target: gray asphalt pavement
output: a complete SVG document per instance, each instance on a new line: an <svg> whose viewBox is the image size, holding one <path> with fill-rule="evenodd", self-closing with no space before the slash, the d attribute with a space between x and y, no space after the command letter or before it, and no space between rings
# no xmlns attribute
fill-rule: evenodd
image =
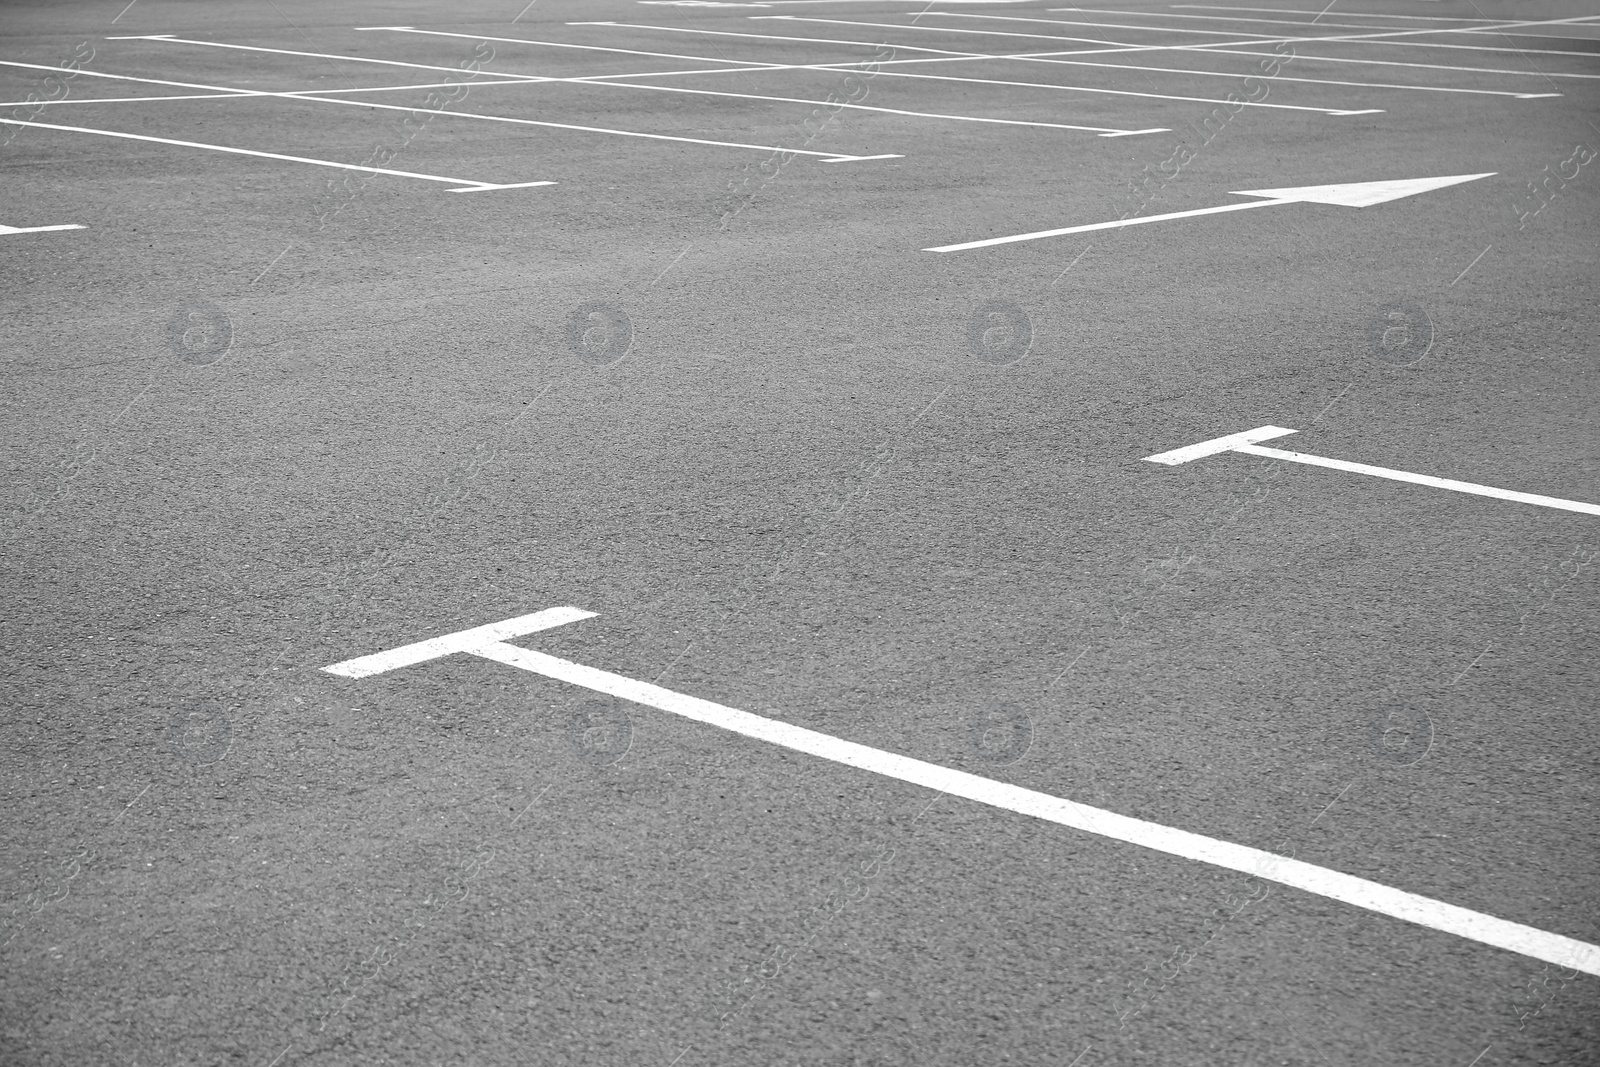
<svg viewBox="0 0 1600 1067"><path fill-rule="evenodd" d="M226 4L75 2L0 5L0 357L5 373L0 1064L327 1065L1498 1065L1600 1063L1599 515L1232 451L1168 467L1145 457L1268 424L1299 431L1266 446L1583 504L1600 504L1596 270L1600 241L1600 10L1575 0L1213 5L804 0L715 5L592 0ZM510 643L842 740L1350 876L1533 929L1521 948L1288 883L1275 863L1237 870L806 753L469 654L350 679L325 666L567 604L596 614ZM1485 174L1365 207L1303 201L1210 213L1256 191ZM1174 219L935 253L930 248L1189 211Z"/></svg>

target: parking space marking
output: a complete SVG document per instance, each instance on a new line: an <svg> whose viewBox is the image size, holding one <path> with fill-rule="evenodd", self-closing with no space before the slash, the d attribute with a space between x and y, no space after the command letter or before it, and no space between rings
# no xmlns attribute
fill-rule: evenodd
<svg viewBox="0 0 1600 1067"><path fill-rule="evenodd" d="M1249 191L1234 191L1230 194L1263 198L1254 201L1154 215L1129 217L1113 221L1048 230L928 248L922 250L943 253L1046 238L1069 234L1125 227L1211 214L1298 203L1313 203L1351 207L1366 207L1465 182L1493 176L1494 171L1480 174L1448 176Z"/></svg>
<svg viewBox="0 0 1600 1067"><path fill-rule="evenodd" d="M1174 9L1240 11L1266 13L1298 14L1319 15L1324 12L1299 9L1262 8L1220 5L1194 4L1172 4ZM1499 21L1487 18L1476 18L1391 14L1377 14L1369 12L1346 12L1346 17L1368 17L1412 20L1417 21L1444 21L1478 23L1491 23Z"/></svg>
<svg viewBox="0 0 1600 1067"><path fill-rule="evenodd" d="M1238 44L1354 42L1427 48L1440 48L1475 51L1490 51L1543 54L1560 54L1591 58L1593 53L1560 51L1552 52L1508 47L1423 41L1400 41L1395 38L1448 34L1473 34L1502 33L1507 30L1575 24L1590 25L1600 16L1591 15L1557 19L1502 21L1487 25L1462 28L1443 28L1435 27L1399 30L1380 30L1373 33L1300 36L1283 36L1275 38L1240 31L1248 40L1233 42ZM1137 27L1154 30L1158 29L1181 32L1170 27ZM1100 23L1066 23L1070 25L1100 26ZM1076 12L1076 8L1049 9L1061 12ZM1183 47L1210 48L1209 44ZM1221 31L1202 31L1225 36ZM1167 46L1155 45L1138 47L1162 48Z"/></svg>
<svg viewBox="0 0 1600 1067"><path fill-rule="evenodd" d="M1097 133L1103 136L1124 136L1171 131L1166 129L1127 130L1115 128L1064 124L1048 122L923 112L846 102L831 103L827 101L669 86L636 84L608 80L603 77L583 78L583 83L641 90L786 103L824 107L835 107L917 118L962 121Z"/></svg>
<svg viewBox="0 0 1600 1067"><path fill-rule="evenodd" d="M745 150L755 150L816 157L820 162L839 163L903 157L897 154L853 155L837 152L786 148L779 146L723 141L494 115L437 108L431 114L482 121L487 121L591 133ZM364 108L414 112L417 108L369 101L338 99L324 93L364 91L363 90L302 90L290 92L236 91L236 95L275 97ZM600 85L612 84L594 78L566 79L537 76L514 76L510 79L473 81L473 85L567 82ZM286 51L218 42L200 42L163 35L144 39L166 43L201 44L252 51L279 52ZM470 181L472 188L452 191L466 192L523 187L556 182L500 184ZM332 59L350 59L355 57L321 53L285 52L285 54ZM226 87L203 86L233 95ZM642 88L637 86L618 84L618 88ZM144 80L124 75L119 77L129 80ZM427 67L427 69L456 69Z"/></svg>
<svg viewBox="0 0 1600 1067"><path fill-rule="evenodd" d="M349 660L324 668L325 672L356 679L362 678L476 648L488 643L526 635L593 617L595 613L567 606L540 611L402 646L382 652Z"/></svg>
<svg viewBox="0 0 1600 1067"><path fill-rule="evenodd" d="M1511 90L1496 90L1476 88L1324 79L1291 76L1281 73L1271 75L1272 81L1373 89L1382 89L1504 96L1520 99L1556 98L1560 93L1521 93ZM1173 74L1183 76L1218 77L1239 81L1239 74L1235 71L1210 71L1109 63L1042 56L1011 56L1015 59L1054 64ZM1268 56L1272 53L1228 53Z"/></svg>
<svg viewBox="0 0 1600 1067"><path fill-rule="evenodd" d="M1464 493L1600 516L1600 504L1596 504L1516 491L1388 468L1278 449L1261 445L1256 442L1298 432L1274 426L1266 426L1146 457L1145 461L1175 465L1227 451L1238 452L1417 484Z"/></svg>
<svg viewBox="0 0 1600 1067"><path fill-rule="evenodd" d="M1600 947L1280 855L1135 818L853 742L514 645L485 635L497 628L549 627L557 617L572 621L595 614L568 605L332 665L325 672L360 678L439 656L463 652L819 758L1115 840L1258 877L1376 913L1600 977ZM398 656L394 666L385 666L385 656Z"/></svg>
<svg viewBox="0 0 1600 1067"><path fill-rule="evenodd" d="M573 78L551 78L546 80L577 84L589 84L632 89L819 106L836 106L828 101L670 86L639 85L617 79L736 72L745 73L769 70L828 69L817 65L759 64L730 71L706 70L624 73L613 75L595 75ZM1167 128L1127 129L915 111L840 101L838 107L911 117L1048 128L1097 133L1102 136L1113 137L1169 132ZM474 39L472 35L397 27L370 27L369 29L404 29L408 32L428 35ZM498 42L544 45L552 42L516 38L480 38ZM624 26L614 22L574 22L567 25L602 26ZM653 55L698 59L710 62L724 62L719 59L655 53L647 53ZM737 34L741 36L769 38L765 35ZM805 38L779 38L784 40L811 41ZM588 48L596 46L574 46Z"/></svg>
<svg viewBox="0 0 1600 1067"><path fill-rule="evenodd" d="M1530 77L1544 79L1555 77L1577 79L1600 79L1600 74L1479 67L1379 59L1323 56L1297 51L1295 55L1295 62L1343 63L1370 66L1385 66L1504 76ZM1172 49L1178 51L1192 51L1223 55L1235 55L1268 58L1274 58L1274 53L1264 53L1245 50L1187 46Z"/></svg>
<svg viewBox="0 0 1600 1067"><path fill-rule="evenodd" d="M528 186L557 184L552 181L522 183L518 186L506 186L466 179L402 171L211 144L85 127L17 120L0 117L0 123L135 140L313 165L451 184L466 187L462 191L477 191ZM379 108L385 105L367 105Z"/></svg>
<svg viewBox="0 0 1600 1067"><path fill-rule="evenodd" d="M110 40L143 40L161 43L181 44L309 58L337 59L347 61L415 69L443 71L458 75L466 72L463 68L363 57L346 54L329 54L181 38L170 34L156 34L106 38ZM517 80L539 82L547 79L532 75L513 75Z"/></svg>
<svg viewBox="0 0 1600 1067"><path fill-rule="evenodd" d="M1043 60L1056 55L1075 55L1080 53L995 54L952 51L939 57L914 60L890 60L880 62L877 77L901 77L1051 89L1092 94L1212 104L1229 104L1227 100L1184 95L1144 92L1096 87L921 74L885 69L892 65L964 61L1026 61ZM801 40L816 43L850 44L865 47L879 47L882 42L876 42L787 37L729 31L701 31L645 24L607 23L583 23L583 25L609 25L628 28L666 32L712 33L716 35L787 41ZM1380 113L1381 109L1351 109L1245 101L1240 99L1241 106L1278 110L1310 112L1342 116ZM854 61L842 61L834 64L816 64L772 69L848 69ZM897 50L928 51L896 43L889 46ZM750 16L754 18L798 18L793 16ZM1114 49L1118 52L1140 49ZM707 74L723 72L708 69ZM805 21L830 21L810 19Z"/></svg>
<svg viewBox="0 0 1600 1067"><path fill-rule="evenodd" d="M1559 49L1528 49L1509 46L1466 44L1442 41L1403 41L1388 39L1403 36L1415 37L1434 35L1499 34L1507 30L1566 24L1585 24L1595 16L1581 16L1569 19L1519 21L1469 27L1435 27L1389 32L1378 27L1353 27L1379 29L1378 33L1354 35L1319 35L1307 37L1283 38L1296 43L1335 42L1360 42L1391 46L1548 55L1563 55L1591 58L1594 53ZM1288 20L1252 20L1234 19L1231 21L1253 21L1276 22L1292 25L1308 25ZM1254 38L1265 36L1240 32L1245 36ZM1170 27L1148 27L1179 32ZM1224 31L1197 31L1225 35ZM1080 9L1050 9L1062 11L1076 11ZM1321 24L1329 27L1337 24ZM1193 18L1198 16L1175 16Z"/></svg>
<svg viewBox="0 0 1600 1067"><path fill-rule="evenodd" d="M80 224L63 224L29 227L14 227L0 224L0 235L82 229L87 227Z"/></svg>

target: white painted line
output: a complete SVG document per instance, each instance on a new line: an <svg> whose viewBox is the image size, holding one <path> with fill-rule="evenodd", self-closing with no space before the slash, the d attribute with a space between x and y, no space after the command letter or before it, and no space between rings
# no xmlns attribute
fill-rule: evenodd
<svg viewBox="0 0 1600 1067"><path fill-rule="evenodd" d="M370 173L425 180L469 187L474 190L500 187L473 180L372 167L240 148L84 127L16 120L0 117L0 123L128 139L299 163ZM360 106L383 107L387 105L365 104L355 101L336 101Z"/></svg>
<svg viewBox="0 0 1600 1067"><path fill-rule="evenodd" d="M1456 93L1460 94L1505 96L1518 99L1529 99L1559 97L1561 93L1522 93L1511 91L1460 87L1336 80L1293 76L1279 72L1271 77L1271 81L1364 88ZM1107 63L1059 57L1085 53L1069 52L1056 54L1012 55L1005 58L1023 61L1163 73L1201 77L1217 77L1238 80L1238 72L1201 70ZM1164 47L1138 46L1106 50L1113 52L1128 52L1165 50L1195 53L1240 54L1258 55L1263 53L1244 53L1206 47ZM968 13L940 12L947 17L1000 18L1006 17ZM1023 21L1052 21L1048 20L1018 20Z"/></svg>
<svg viewBox="0 0 1600 1067"><path fill-rule="evenodd" d="M1108 222L1060 228L921 249L927 252L946 253L1041 239L1070 234L1118 228L1190 217L1272 206L1282 202L1276 201L1253 201L1156 215L1127 218Z"/></svg>
<svg viewBox="0 0 1600 1067"><path fill-rule="evenodd" d="M466 83L455 81L429 83L290 91L273 91L253 90L174 81L80 69L77 75L139 83L208 90L208 93L166 97L95 98L91 99L66 97L58 100L34 102L45 104L145 102L159 100L205 99L237 96L294 98L313 94L318 96L447 88ZM529 76L505 76L493 78L475 78L469 82L473 87L564 80ZM62 69L45 65L0 60L0 66L6 66L51 71ZM460 68L426 68L450 70L462 73Z"/></svg>
<svg viewBox="0 0 1600 1067"><path fill-rule="evenodd" d="M786 148L779 146L714 140L510 117L439 109L427 109L433 114L473 120L497 122L539 127L725 148L748 149L814 157L827 162L848 162L879 158L902 158L894 155L878 156L852 156L831 152ZM253 95L280 96L305 101L409 112L416 112L418 108L356 100L337 99L321 95L315 89L290 93L258 93ZM202 44L223 48L235 48L250 51L277 52L299 56L317 56L330 59L351 59L355 57L326 54L298 52L212 42L191 41L163 36L154 40L173 43ZM452 181L472 187L453 191L462 192L524 187L541 184L557 184L553 182L500 185L471 180L439 179ZM573 82L581 79L558 79L530 76L515 79L519 82ZM412 31L431 35L493 40L520 40L501 38L481 38L470 35L424 31ZM585 84L609 84L605 82L582 79ZM398 27L376 27L372 29L405 29ZM422 66L417 64L399 64L405 66ZM457 68L429 67L448 70Z"/></svg>
<svg viewBox="0 0 1600 1067"><path fill-rule="evenodd" d="M684 94L787 103L823 107L835 107L917 118L961 121L1085 132L1092 132L1104 137L1116 137L1158 132L1171 132L1166 129L1128 130L1104 127L914 111L848 102L838 102L669 86L636 84L609 80L604 77L581 78L581 83L633 89Z"/></svg>
<svg viewBox="0 0 1600 1067"><path fill-rule="evenodd" d="M181 38L170 35L146 35L132 38L107 38L112 39L140 39L163 43L181 44L303 57L330 59L415 69L451 72L457 75L472 75L471 71L461 67L452 67L370 58L351 55L309 52ZM524 76L512 75L519 81L539 82L549 80L539 76L528 75Z"/></svg>
<svg viewBox="0 0 1600 1067"><path fill-rule="evenodd" d="M556 182L545 180L520 183L498 184L481 184L469 187L446 190L451 193L468 193L543 186L558 184Z"/></svg>
<svg viewBox="0 0 1600 1067"><path fill-rule="evenodd" d="M1040 231L922 249L923 251L944 253L1106 229L1111 229L1253 208L1300 203L1314 203L1351 207L1365 207L1490 176L1496 172L1487 172L1482 174L1462 175L1248 191L1235 191L1231 194L1264 198L1250 203L1240 203L1147 216L1127 217L1113 221Z"/></svg>
<svg viewBox="0 0 1600 1067"><path fill-rule="evenodd" d="M1318 15L1322 12L1302 9L1263 8L1204 4L1172 4L1172 8L1187 10L1208 10L1241 11L1264 13L1299 14ZM1439 16L1380 14L1369 12L1347 12L1347 17L1368 17L1398 19L1417 21L1450 21L1476 23L1492 23L1499 20L1484 18L1470 18Z"/></svg>
<svg viewBox="0 0 1600 1067"><path fill-rule="evenodd" d="M1232 195L1261 197L1284 203L1302 202L1354 207L1366 207L1492 176L1497 172L1480 173L1415 179L1402 179L1248 191L1233 191Z"/></svg>
<svg viewBox="0 0 1600 1067"><path fill-rule="evenodd" d="M1307 42L1325 41L1340 42L1359 40L1382 45L1479 51L1512 52L1548 55L1593 56L1591 52L1459 44L1434 41L1400 41L1381 39L1396 36L1460 35L1469 34L1500 33L1507 28L1535 27L1552 23L1537 21L1471 27L1436 27L1362 35L1329 35L1304 38ZM1175 15L1171 17L1302 26L1309 27L1313 24L1293 20L1211 16ZM1378 26L1354 26L1336 23L1319 23L1316 28L1384 29ZM1049 9L1077 13L1102 9ZM1233 36L1261 37L1268 36L1240 31ZM1200 32L1223 36L1227 35L1226 31L1205 30ZM1170 27L1158 27L1168 32L1186 32ZM1093 23L1069 22L1065 25L1100 25ZM1138 15L1138 12L1105 12L1113 14ZM974 15L966 17L999 17Z"/></svg>
<svg viewBox="0 0 1600 1067"><path fill-rule="evenodd" d="M110 104L241 98L275 98L286 99L319 98L340 95L408 91L439 88L451 88L465 83L459 81L386 86L359 86L351 88L337 88L272 92L242 90L141 97L79 98L67 97L55 100L0 102L0 108L8 107L59 105ZM474 87L528 84L528 78L510 79L480 79L469 83ZM413 110L425 111L429 110L424 107Z"/></svg>
<svg viewBox="0 0 1600 1067"><path fill-rule="evenodd" d="M431 36L461 38L469 40L514 43L555 48L644 56L655 58L670 58L721 64L736 62L719 57L715 58L691 55L685 55L572 43L520 38L512 38L421 29L407 26L385 26L381 27L357 27L356 30L399 32ZM764 63L757 61L736 61L759 67L780 67L784 65ZM595 25L612 25L609 23L591 23ZM587 23L569 23L569 25L584 25Z"/></svg>
<svg viewBox="0 0 1600 1067"><path fill-rule="evenodd" d="M1191 217L1271 206L1282 202L1276 201L1253 201L1156 215L1127 218L1108 222L1060 228L921 249L927 252L946 253L1041 239L1070 234L1117 228Z"/></svg>
<svg viewBox="0 0 1600 1067"><path fill-rule="evenodd" d="M1496 90L1472 88L1310 78L1286 75L1281 72L1271 76L1271 81L1359 88L1438 92L1474 95L1491 95L1522 99L1550 98L1564 95L1559 93L1522 93L1510 90ZM1040 56L1014 56L1009 58L1034 62L1182 75L1227 78L1237 82L1240 76L1236 71L1211 71L1126 64L1118 64ZM1379 113L1368 111L1341 111L1337 114Z"/></svg>
<svg viewBox="0 0 1600 1067"><path fill-rule="evenodd" d="M1295 462L1505 500L1600 516L1600 504L1596 504L1521 492L1365 464L1333 459L1259 445L1255 442L1283 436L1297 431L1274 426L1265 426L1145 457L1145 461L1174 465L1229 451Z"/></svg>
<svg viewBox="0 0 1600 1067"><path fill-rule="evenodd" d="M377 653L348 660L323 668L325 672L352 678L362 678L472 649L481 645L521 636L594 617L595 613L569 606L549 609L449 634Z"/></svg>
<svg viewBox="0 0 1600 1067"><path fill-rule="evenodd" d="M60 224L54 225L31 227L15 227L0 225L0 235L8 235L13 234L82 229L87 227L80 224Z"/></svg>
<svg viewBox="0 0 1600 1067"><path fill-rule="evenodd" d="M947 60L896 60L881 64L875 77L899 77L1045 89L1138 98L1227 105L1230 101L1222 99L1083 86L920 74L886 69L891 63L996 60L1031 60L1058 54L1012 55L921 49L896 43L893 48L917 51L938 51L948 56ZM881 42L782 37L774 35L701 30L643 24L609 23L589 23L593 25L614 25L622 28L741 37L762 40L801 41L880 47ZM1381 113L1381 109L1346 109L1247 101L1238 99L1239 106L1315 113L1342 116ZM847 69L855 63L809 65L769 69ZM1114 49L1118 52L1141 50L1137 47L1130 49ZM844 23L851 25L881 25L869 23ZM723 71L709 70L702 73L715 74ZM831 20L807 19L802 21L835 21ZM771 16L788 19L792 16Z"/></svg>
<svg viewBox="0 0 1600 1067"><path fill-rule="evenodd" d="M1590 79L1600 78L1599 74L1493 68L1347 57L1322 56L1296 51L1294 58L1295 63L1339 63L1369 66L1381 66L1522 77ZM1283 60L1282 56L1273 53L1208 46L1173 46L1164 50L1234 55ZM1530 98L1535 98L1546 94L1530 94ZM1068 55L1084 53L1062 53Z"/></svg>
<svg viewBox="0 0 1600 1067"><path fill-rule="evenodd" d="M1235 451L1355 473L1363 474L1487 497L1600 516L1600 504L1596 504L1521 492L1364 464L1332 459L1301 453L1248 444L1236 447Z"/></svg>
<svg viewBox="0 0 1600 1067"><path fill-rule="evenodd" d="M1314 20L1307 22L1303 20L1212 15L1187 15L1168 12L1146 12L1106 9L1079 8L1053 9L1082 14L1108 14L1135 17L1154 17L1233 22L1259 23L1298 26L1319 29L1355 29L1384 30L1382 25L1360 25ZM1492 25L1484 26L1450 27L1433 27L1416 30L1418 34L1447 33L1459 34L1488 31L1495 32ZM1344 17L1363 17L1357 14L1347 12ZM967 17L996 17L975 15Z"/></svg>
<svg viewBox="0 0 1600 1067"><path fill-rule="evenodd" d="M914 117L1064 129L1095 133L1108 138L1170 131L1165 128L1130 130L1114 128L919 112L846 102L834 104L824 101L666 86L637 85L617 79L774 70L821 69L813 65L759 64L726 70L657 71L567 78L552 78L546 80L578 84L593 84L613 87L824 106L833 106ZM743 34L720 31L683 30L676 27L642 26L642 28L676 32L711 33L765 40L785 40L815 42L813 38L777 38L770 35ZM579 48L600 51L617 51L596 46L568 45L530 39L493 37L485 39L504 42ZM723 63L723 59L660 53L640 53L655 56ZM407 28L407 32L437 36L474 38L470 35ZM617 22L574 22L567 25L641 28ZM953 56L966 55L935 50Z"/></svg>
<svg viewBox="0 0 1600 1067"><path fill-rule="evenodd" d="M1453 45L1430 42L1396 42L1396 38L1447 35L1478 35L1534 27L1544 27L1574 24L1591 25L1598 16L1590 15L1569 18L1501 21L1485 25L1458 28L1446 27L1431 27L1396 30L1381 30L1373 33L1300 36L1284 36L1280 40L1298 42L1340 42L1409 43L1417 47L1454 47L1469 50L1523 51L1514 47L1489 49L1474 45ZM1265 35L1241 31L1245 37L1266 41ZM1308 29L1315 28L1316 19L1309 23L1289 23L1304 26ZM1078 12L1076 8L1050 9L1055 12ZM1584 56L1593 54L1580 52L1572 54ZM1095 23L1081 23L1090 26L1102 25Z"/></svg>
<svg viewBox="0 0 1600 1067"><path fill-rule="evenodd" d="M485 627L480 627L456 649L556 680L660 710L770 744L998 808L1187 859L1237 871L1394 918L1600 977L1600 947L1265 851L1157 824L852 742L560 658L497 641L477 643Z"/></svg>
<svg viewBox="0 0 1600 1067"><path fill-rule="evenodd" d="M1176 465L1214 454L1235 449L1240 446L1292 434L1299 431L1270 425L1217 438L1146 457L1146 461L1172 465Z"/></svg>
<svg viewBox="0 0 1600 1067"><path fill-rule="evenodd" d="M1074 56L1162 51L1201 52L1283 59L1275 54L1242 50L1234 46L1259 47L1273 43L1359 42L1381 37L1421 34L1439 31L1417 30L1361 35L1321 36L1288 36L1269 39L1248 35L1257 39L1217 42L1206 44L1119 45L1108 48L992 57L1010 59L1037 59L1049 55ZM1304 51L1296 51L1296 62L1318 62L1384 66L1538 78L1545 79L1555 77L1586 79L1600 78L1600 74L1535 70L1522 70L1360 58L1315 55ZM1500 23L1483 29L1492 31L1542 23ZM1425 48L1426 42L1409 42ZM1534 98L1544 94L1532 94L1527 98Z"/></svg>

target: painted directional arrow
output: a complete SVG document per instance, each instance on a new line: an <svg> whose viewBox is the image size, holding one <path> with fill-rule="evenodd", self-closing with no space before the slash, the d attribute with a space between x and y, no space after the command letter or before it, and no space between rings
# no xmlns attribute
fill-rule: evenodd
<svg viewBox="0 0 1600 1067"><path fill-rule="evenodd" d="M0 225L0 236L19 233L27 233L64 230L81 229L86 227L80 224L59 224L54 225L31 227L15 227Z"/></svg>
<svg viewBox="0 0 1600 1067"><path fill-rule="evenodd" d="M950 252L1092 231L1125 227L1203 215L1298 203L1315 203L1351 207L1365 207L1491 176L1496 172L1474 174L1260 190L1236 191L1231 194L1261 198L1252 201L1164 214L1126 218L1114 221L1055 229L923 249L930 252Z"/></svg>
<svg viewBox="0 0 1600 1067"><path fill-rule="evenodd" d="M332 664L324 672L356 680L455 654L477 656L574 686L653 708L769 744L997 808L1178 857L1250 875L1394 918L1600 977L1600 947L1285 856L1167 826L853 742L508 643L510 639L595 617L594 613L566 605Z"/></svg>
<svg viewBox="0 0 1600 1067"><path fill-rule="evenodd" d="M1268 425L1145 457L1145 461L1173 465L1178 465L1208 456L1230 451L1290 461L1353 473L1363 474L1477 495L1600 516L1600 504L1596 504L1510 490L1489 486L1262 446L1258 442L1296 433L1296 430Z"/></svg>

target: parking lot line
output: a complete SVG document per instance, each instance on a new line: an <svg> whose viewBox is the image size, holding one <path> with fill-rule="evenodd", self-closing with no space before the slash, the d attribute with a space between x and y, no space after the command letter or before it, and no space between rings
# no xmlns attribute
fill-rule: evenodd
<svg viewBox="0 0 1600 1067"><path fill-rule="evenodd" d="M1243 11L1248 12L1319 15L1324 12L1301 9L1287 9L1198 4L1172 4L1173 9L1195 10ZM1425 15L1379 14L1368 12L1351 13L1346 11L1345 17L1366 17L1400 19L1419 21L1444 21L1478 23L1493 23L1500 20L1485 18L1473 18Z"/></svg>
<svg viewBox="0 0 1600 1067"><path fill-rule="evenodd" d="M1255 442L1298 432L1274 426L1266 426L1146 457L1146 461L1174 465L1227 451L1238 452L1417 484L1469 494L1600 516L1600 505L1567 499L1528 493L1394 469L1278 449L1261 445Z"/></svg>
<svg viewBox="0 0 1600 1067"><path fill-rule="evenodd" d="M1023 61L1058 55L1078 55L1074 52L1060 53L997 54L951 51L944 60L938 57L916 60L889 60L878 63L877 77L902 77L957 81L969 83L1044 88L1093 94L1223 105L1230 101L1195 96L1111 89L1102 87L1020 82L992 79L919 74L887 69L890 65L903 65L909 62L928 63L946 61ZM1379 109L1357 110L1299 105L1277 104L1239 100L1242 106L1278 110L1313 112L1340 116L1379 113ZM614 23L583 23L587 25L610 25L628 28L669 32L700 32L672 27ZM717 35L790 41L797 39L771 35L725 31L706 31ZM879 48L881 42L851 41L800 38L818 43L837 43ZM852 60L834 64L819 64L789 69L816 69L821 66L847 70ZM897 50L927 51L891 42L889 46ZM791 18L791 16L753 16L763 18Z"/></svg>
<svg viewBox="0 0 1600 1067"><path fill-rule="evenodd" d="M456 653L470 654L613 697L654 708L756 740L1005 810L1182 858L1232 870L1397 919L1600 977L1600 947L1270 852L1173 828L857 743L483 636L498 627L521 628L541 619L541 630L558 618L574 621L594 615L570 605L332 665L323 671L348 677L369 676L390 669L382 657L399 655L395 666Z"/></svg>
<svg viewBox="0 0 1600 1067"><path fill-rule="evenodd" d="M68 230L83 229L87 227L80 224L58 224L52 225L29 227L14 227L0 224L0 236L16 234Z"/></svg>
<svg viewBox="0 0 1600 1067"><path fill-rule="evenodd" d="M507 187L474 180L396 170L212 144L86 127L18 120L0 117L0 123L68 132L79 133L165 144L177 146L355 171L416 179L462 186L474 189L490 189ZM522 183L528 185L553 185L553 181Z"/></svg>
<svg viewBox="0 0 1600 1067"><path fill-rule="evenodd" d="M837 163L902 157L897 154L854 155L838 152L787 148L780 146L715 140L584 125L451 110L446 108L432 108L430 113L471 120L495 122L714 147L786 153L814 157L821 162ZM320 90L277 92L239 90L229 95L249 95L284 98L373 109L415 112L415 107L333 98L332 92L349 92L362 90L329 90L327 96ZM643 88L622 83L612 83L594 78L566 79L515 75L511 81L488 79L470 84L505 84L567 82L625 88ZM147 38L165 43L208 44L218 47L271 52L285 51L217 42L199 42L167 36ZM542 183L518 183L506 185L474 181L469 183L475 191L521 187ZM333 59L349 59L354 57L328 53L285 52L285 54ZM1116 134L1140 133L1148 131L1120 131ZM203 86L228 92L227 87ZM145 80L129 76L118 76L131 80Z"/></svg>

